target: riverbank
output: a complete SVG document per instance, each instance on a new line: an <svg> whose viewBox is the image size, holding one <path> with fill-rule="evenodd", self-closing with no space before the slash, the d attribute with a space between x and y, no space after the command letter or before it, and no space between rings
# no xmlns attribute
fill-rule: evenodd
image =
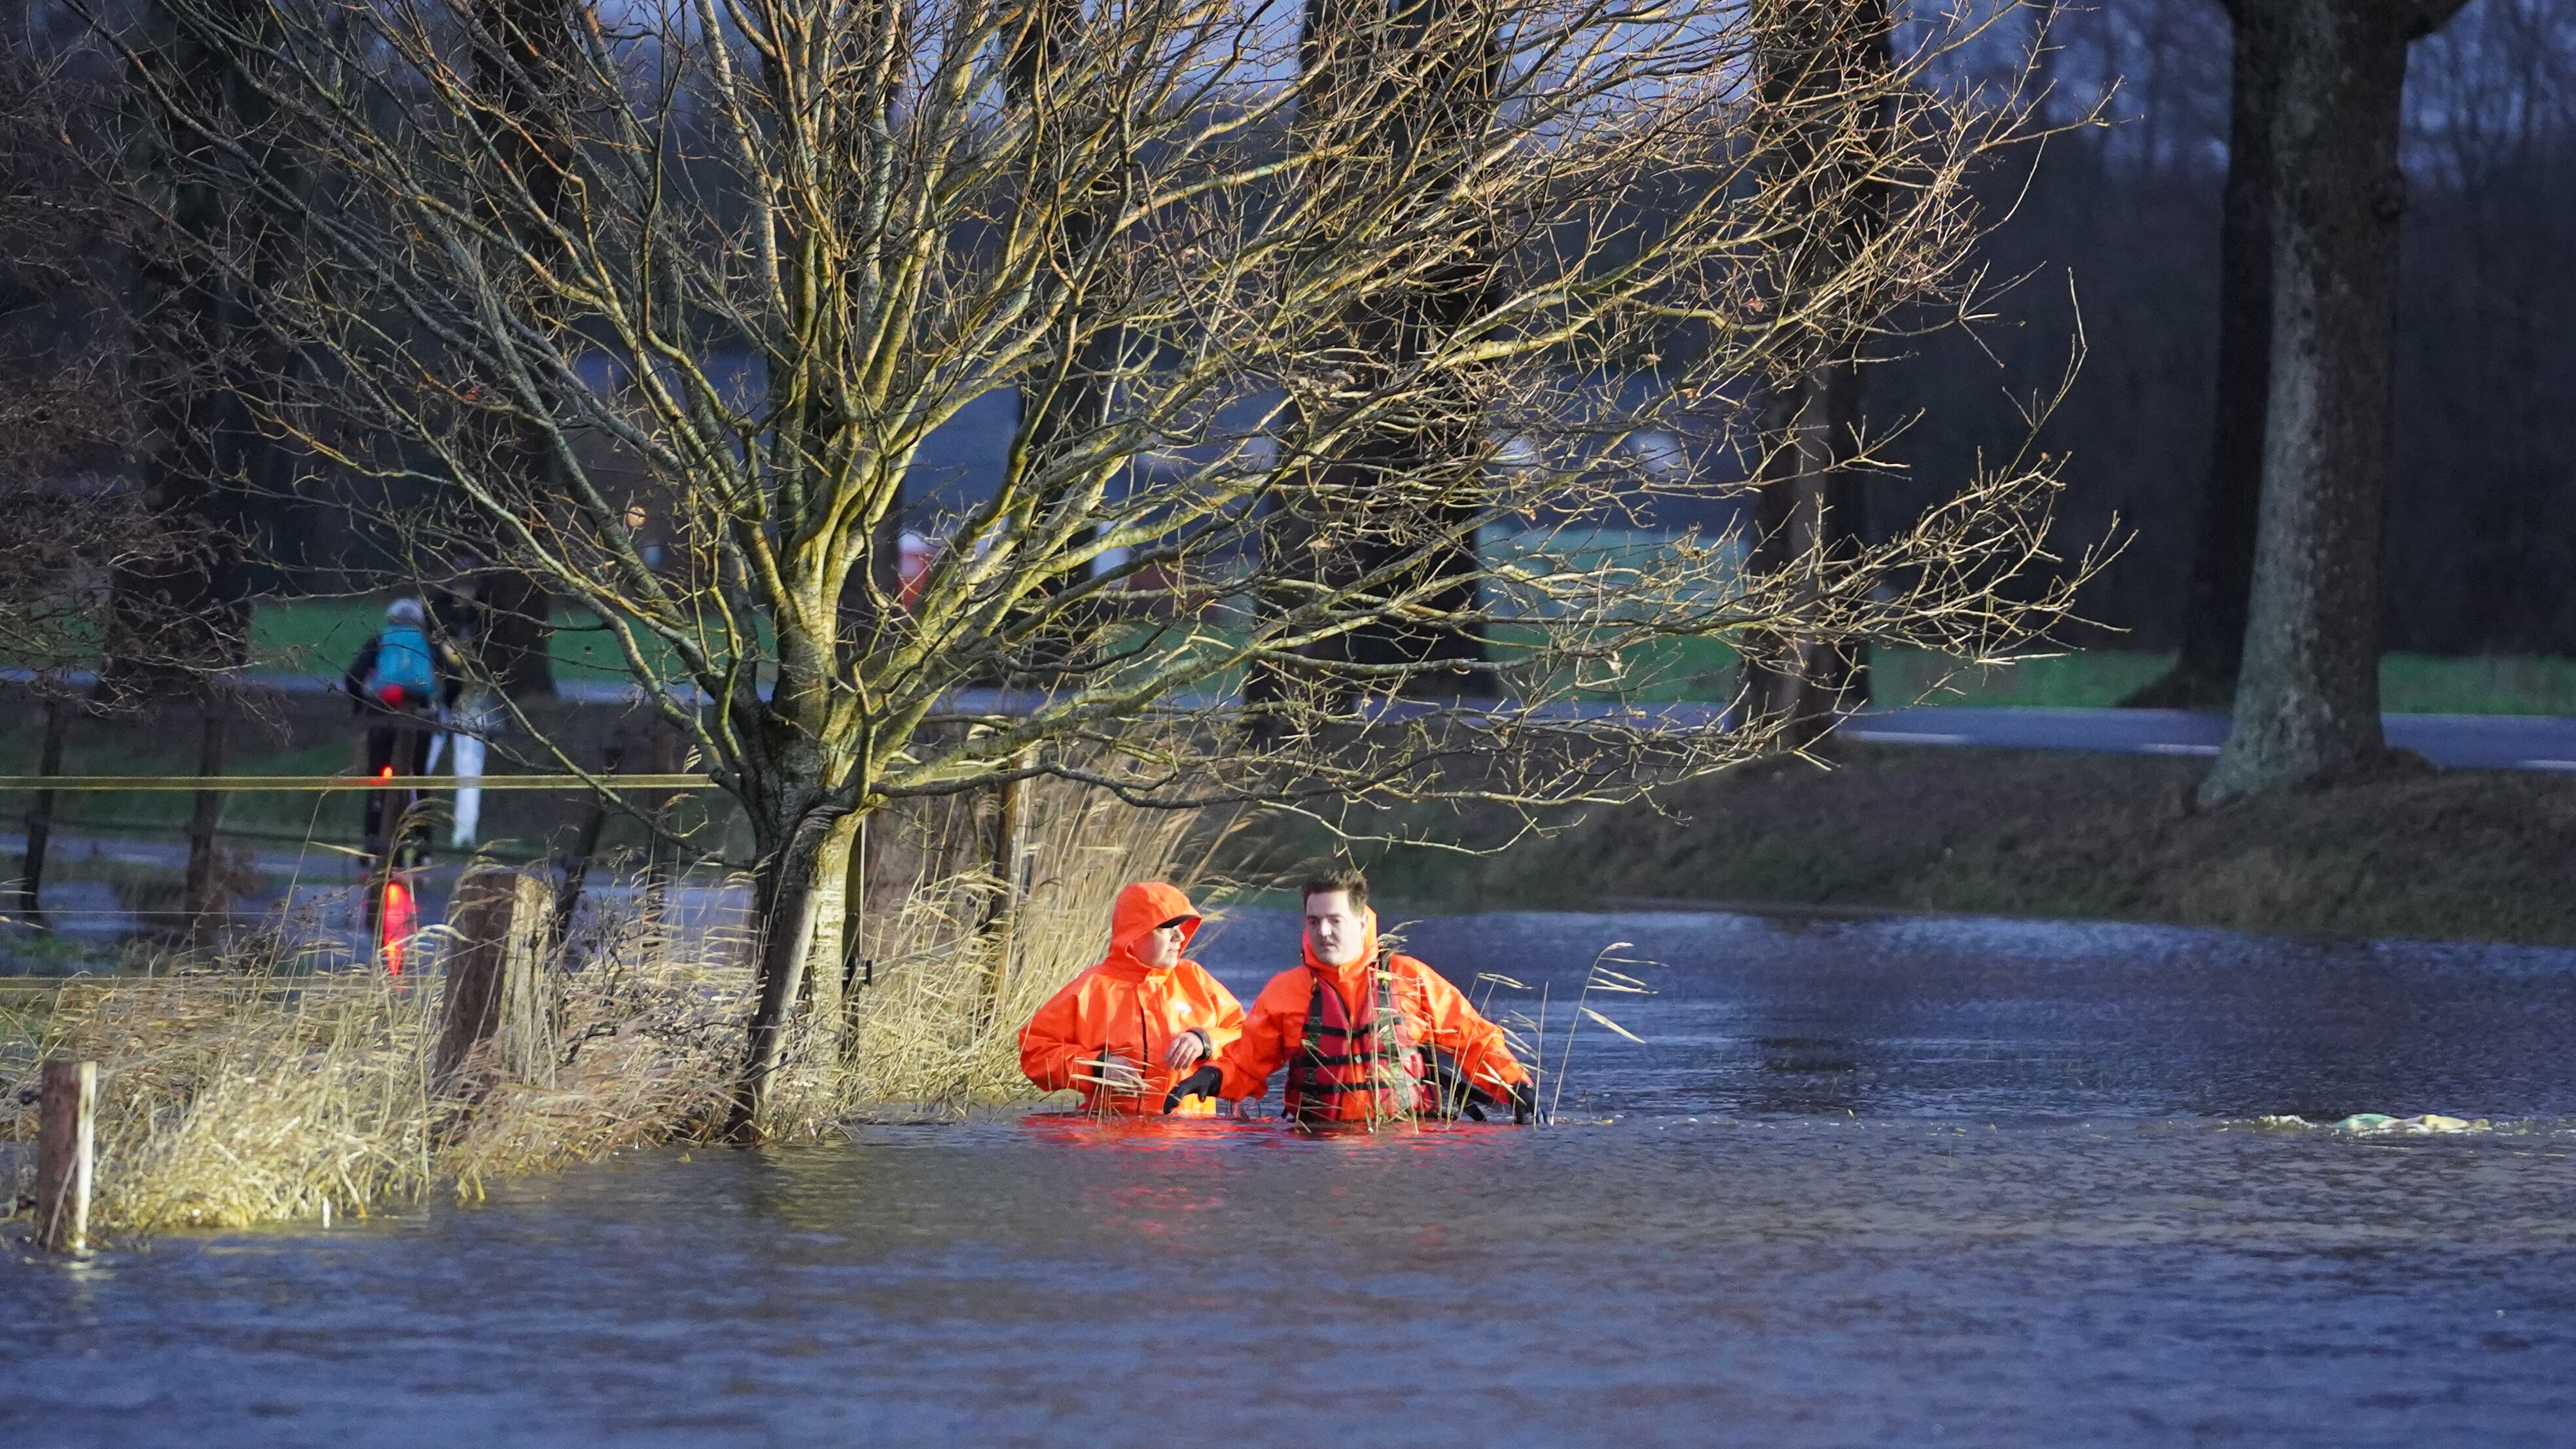
<svg viewBox="0 0 2576 1449"><path fill-rule="evenodd" d="M1487 855L1404 847L1378 853L1370 869L1389 905L1413 912L1527 908L1592 909L1689 902L2109 919L2359 936L2576 943L2576 894L2566 883L2576 852L2576 780L2534 773L2444 772L2204 811L2192 799L2206 762L2189 759L1847 744L1831 771L1795 759L1769 762L1676 791L1656 810L1605 811ZM1508 836L1503 821L1473 818L1455 825L1459 840L1487 847Z"/></svg>

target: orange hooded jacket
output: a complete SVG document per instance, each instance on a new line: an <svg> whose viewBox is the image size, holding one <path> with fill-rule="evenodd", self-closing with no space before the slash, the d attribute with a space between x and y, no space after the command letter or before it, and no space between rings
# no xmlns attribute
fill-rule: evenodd
<svg viewBox="0 0 2576 1449"><path fill-rule="evenodd" d="M1079 1090L1085 1111L1155 1114L1180 1074L1165 1064L1172 1039L1193 1028L1206 1033L1210 1053L1198 1065L1209 1064L1242 1033L1244 1016L1237 998L1196 963L1185 959L1163 970L1147 969L1135 950L1154 929L1175 918L1189 917L1188 935L1195 935L1198 916L1185 894L1166 883L1150 882L1125 886L1114 905L1109 956L1076 977L1038 1010L1020 1034L1021 1066L1030 1080L1043 1090ZM1138 1095L1110 1094L1092 1079L1097 1069L1082 1064L1097 1059L1105 1048L1142 1064L1146 1090Z"/></svg>
<svg viewBox="0 0 2576 1449"><path fill-rule="evenodd" d="M1309 942L1303 946L1303 963L1273 977L1250 1007L1240 1039L1221 1056L1222 1094L1227 1099L1260 1098L1272 1074L1286 1064L1302 1043L1314 979L1319 976L1338 993L1353 1018L1365 1016L1371 991L1371 973L1379 953L1376 912L1367 910L1361 951L1348 966L1333 967L1318 960ZM1388 958L1395 1000L1416 1038L1451 1056L1465 1081L1499 1098L1529 1076L1511 1052L1500 1027L1483 1017L1452 984L1419 959L1397 953ZM1338 1103L1341 1120L1367 1120L1372 1107L1365 1094L1352 1094Z"/></svg>

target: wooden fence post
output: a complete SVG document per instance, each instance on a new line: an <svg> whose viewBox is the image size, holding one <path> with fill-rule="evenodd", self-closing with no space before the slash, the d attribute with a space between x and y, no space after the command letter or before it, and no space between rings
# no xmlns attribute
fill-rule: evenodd
<svg viewBox="0 0 2576 1449"><path fill-rule="evenodd" d="M1034 779L1014 778L1000 785L992 863L1002 888L989 906L982 932L992 940L985 988L987 1017L997 1012L1007 979L1026 879ZM1037 757L1033 749L1014 755L1008 764L1016 770L1033 768Z"/></svg>
<svg viewBox="0 0 2576 1449"><path fill-rule="evenodd" d="M46 788L35 793L26 818L22 876L18 891L18 909L22 919L31 924L42 924L40 893L46 860L48 840L56 806L56 792ZM61 775L70 706L60 699L48 697L45 704L44 725L38 774L47 777Z"/></svg>
<svg viewBox="0 0 2576 1449"><path fill-rule="evenodd" d="M592 861L597 852L609 812L606 796L593 792L569 857L562 861L560 882L553 900L552 933L545 944L550 953L564 944L581 900ZM603 749L603 776L614 776L622 770L624 743L612 742Z"/></svg>
<svg viewBox="0 0 2576 1449"><path fill-rule="evenodd" d="M185 874L184 908L188 916L185 929L190 941L205 939L229 901L215 877L217 836L225 795L210 790L196 793L188 832L189 850ZM209 778L225 773L226 739L226 716L218 703L210 698L200 702L200 754L198 774Z"/></svg>
<svg viewBox="0 0 2576 1449"><path fill-rule="evenodd" d="M36 1237L40 1246L54 1252L75 1253L86 1251L93 1165L96 1063L54 1057L43 1064L41 1086L36 1217Z"/></svg>
<svg viewBox="0 0 2576 1449"><path fill-rule="evenodd" d="M457 887L449 921L455 934L447 955L441 1033L431 1072L434 1096L478 1098L489 1084L466 1080L465 1069L477 1045L498 1037L501 1056L499 1069L513 1080L551 1084L553 1055L543 957L551 938L552 898L546 882L531 873L488 867L468 872Z"/></svg>

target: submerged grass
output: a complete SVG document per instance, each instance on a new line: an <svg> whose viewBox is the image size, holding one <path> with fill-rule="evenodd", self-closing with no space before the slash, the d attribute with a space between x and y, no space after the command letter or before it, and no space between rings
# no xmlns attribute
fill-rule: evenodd
<svg viewBox="0 0 2576 1449"><path fill-rule="evenodd" d="M540 1065L512 1075L492 1060L468 1064L483 1088L469 1104L434 1096L430 1081L444 981L435 971L392 977L333 961L324 933L279 922L215 955L164 958L142 974L83 977L0 1001L0 1136L29 1142L37 1129L33 1066L56 1052L99 1063L96 1224L107 1239L377 1210L446 1189L471 1197L485 1180L543 1170L628 1147L706 1139L722 1121L741 1053L753 955L738 931L679 939L650 908L585 913L550 965ZM956 807L887 822L911 836L904 879L878 882L869 899L897 904L865 914L841 1052L800 1066L783 1124L790 1135L818 1133L872 1106L951 1110L1032 1096L1017 1068L1016 1030L1039 1003L1105 948L1110 903L1127 880L1190 876L1186 855L1204 861L1210 822L1129 807L1062 785L1032 789L1022 807L1021 890L1011 893L989 859L987 817ZM12 1201L27 1191L33 1164L18 1152Z"/></svg>

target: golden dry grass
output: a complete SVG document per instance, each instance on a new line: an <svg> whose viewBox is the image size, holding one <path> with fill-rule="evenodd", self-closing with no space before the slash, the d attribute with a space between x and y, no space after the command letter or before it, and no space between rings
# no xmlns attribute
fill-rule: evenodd
<svg viewBox="0 0 2576 1449"><path fill-rule="evenodd" d="M22 1003L0 1018L0 1059L19 1077L41 1056L61 1052L100 1063L96 1227L110 1241L179 1228L223 1227L369 1210L636 1146L706 1138L721 1120L738 1070L750 984L748 942L714 933L678 951L658 920L593 913L550 972L544 1067L515 1079L485 1061L474 1075L491 1085L468 1107L434 1098L428 1081L440 1020L441 977L321 969L278 928L215 959L165 963L148 975L73 979L45 1007ZM915 819L914 878L870 894L902 904L862 924L874 982L849 996L849 1028L836 1062L803 1064L782 1122L811 1135L874 1103L952 1109L1032 1095L1017 1069L1016 1030L1039 1003L1105 949L1110 902L1128 880L1190 875L1181 857L1206 858L1208 824L1050 785L1030 792L1024 891L1015 908L999 909L1000 882L978 851L937 836L975 824L966 811ZM33 1139L36 1108L13 1094L0 1104L0 1136Z"/></svg>
<svg viewBox="0 0 2576 1449"><path fill-rule="evenodd" d="M1051 994L1107 952L1110 910L1119 889L1131 881L1165 879L1190 889L1204 878L1213 846L1227 824L1180 813L1141 810L1105 796L1054 784L1036 791L1026 835L1025 891L989 930L1000 882L986 869L935 876L936 866L925 866L900 896L900 907L865 921L862 953L874 962L874 984L852 992L843 1077L851 1105L908 1104L947 1109L1030 1097L1031 1089L1018 1067L1017 1030ZM920 829L917 822L897 821L894 828Z"/></svg>
<svg viewBox="0 0 2576 1449"><path fill-rule="evenodd" d="M298 1218L416 1198L441 1183L470 1190L485 1177L530 1171L624 1147L702 1133L730 1083L733 1005L691 970L599 963L557 981L559 1038L565 1045L546 1083L501 1082L468 1113L431 1098L427 1072L438 1024L438 978L310 970L293 958L261 953L148 977L77 980L64 985L36 1046L100 1063L96 1223L110 1236ZM11 1100L11 1136L33 1137L34 1107Z"/></svg>

